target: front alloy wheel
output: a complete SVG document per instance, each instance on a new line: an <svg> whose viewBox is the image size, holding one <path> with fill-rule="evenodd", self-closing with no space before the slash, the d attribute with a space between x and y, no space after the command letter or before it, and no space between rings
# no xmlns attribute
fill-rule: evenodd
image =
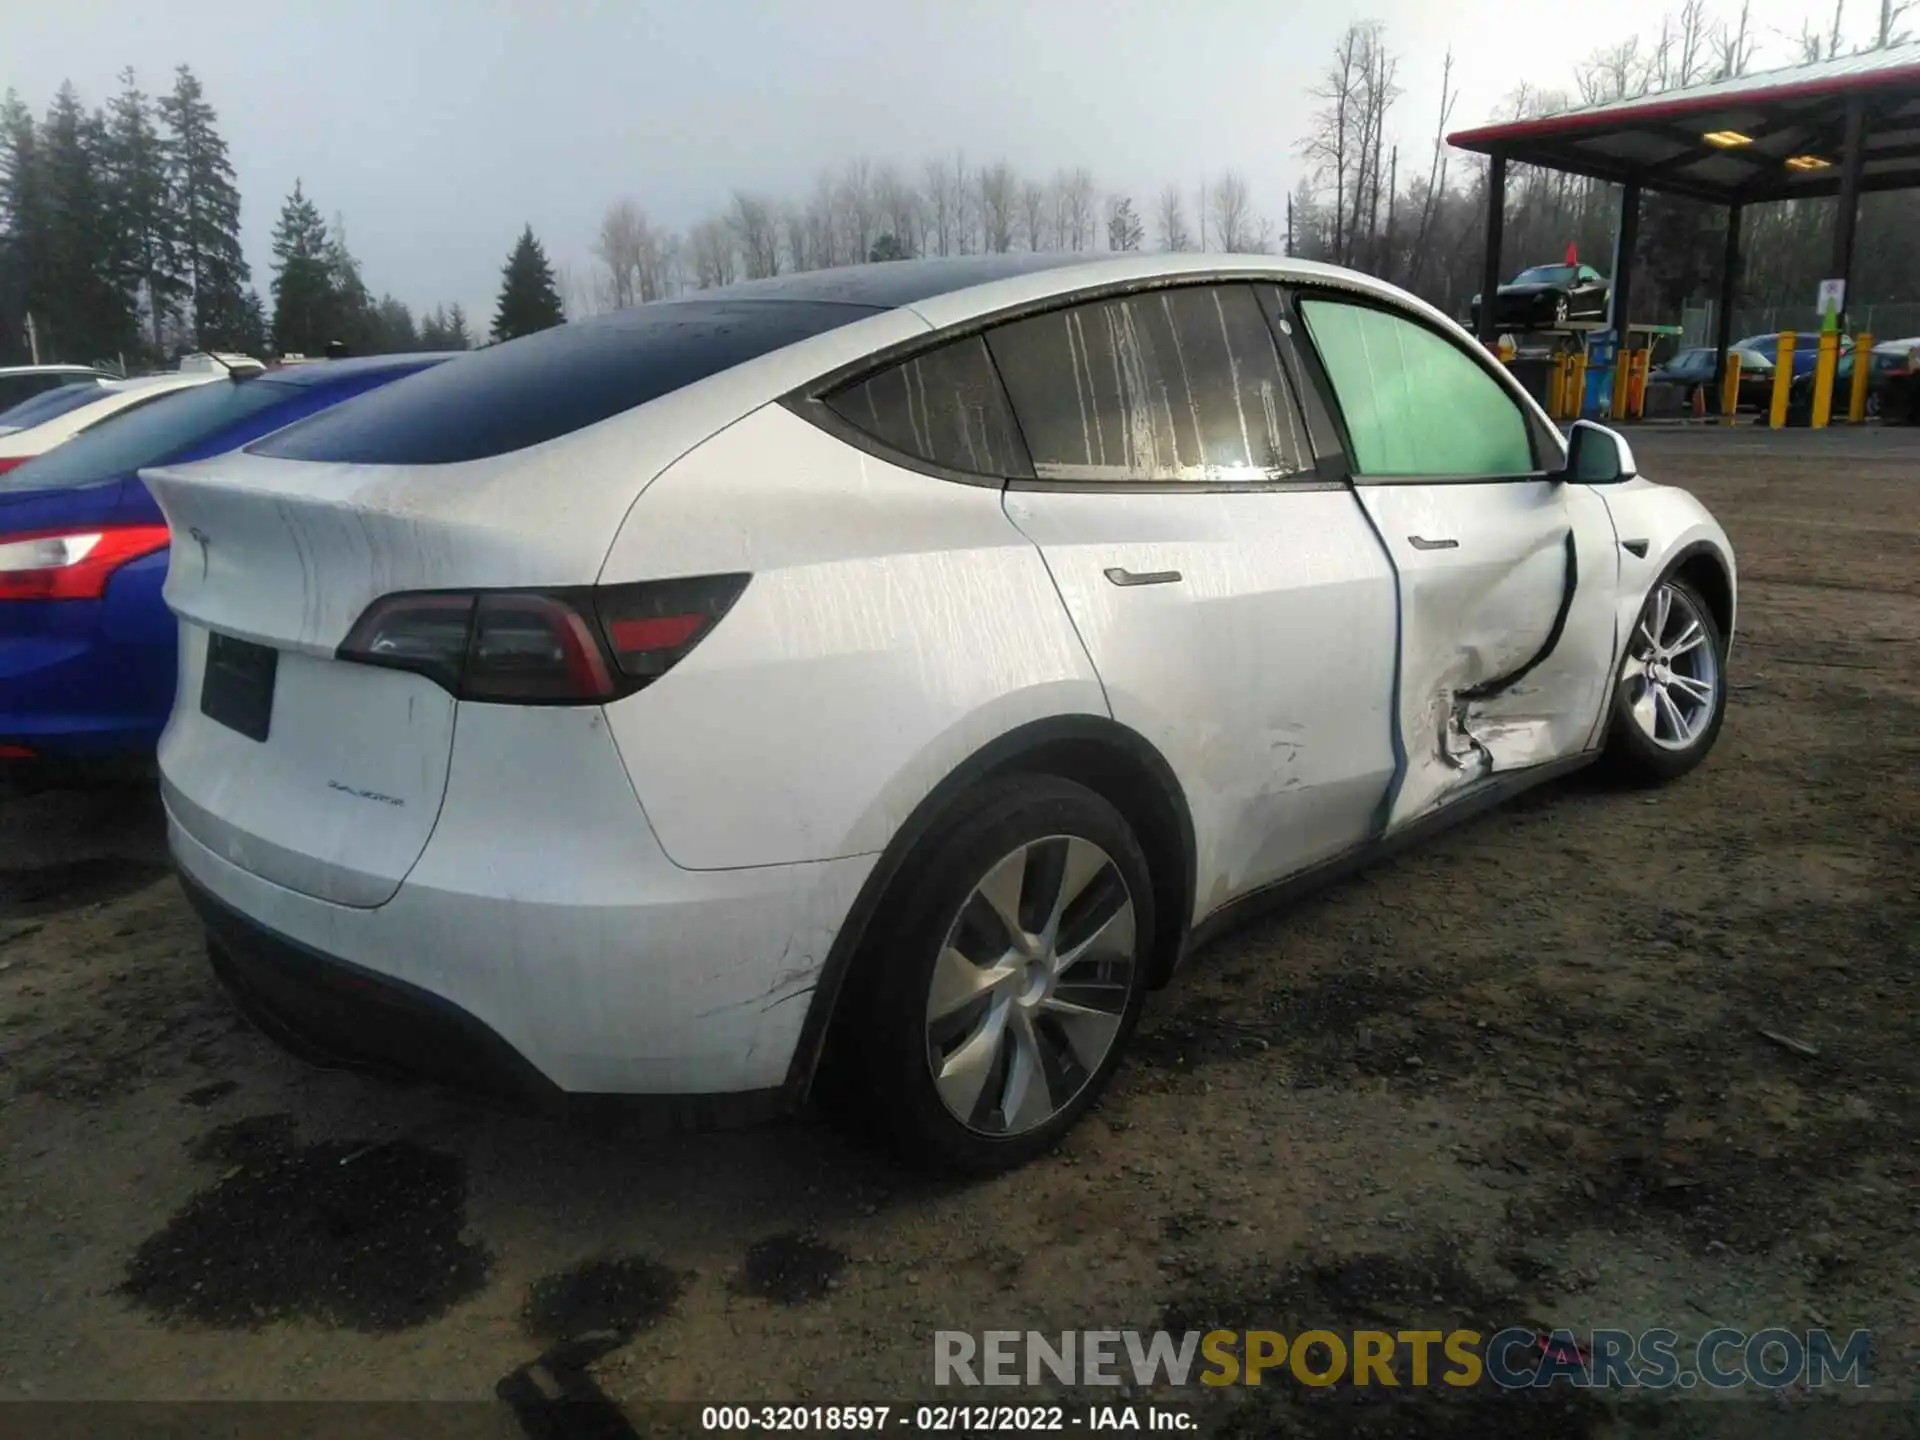
<svg viewBox="0 0 1920 1440"><path fill-rule="evenodd" d="M1648 782L1672 779L1697 765L1712 747L1725 714L1724 642L1709 606L1686 581L1670 575L1654 585L1627 644L1615 692L1606 759L1625 777Z"/></svg>

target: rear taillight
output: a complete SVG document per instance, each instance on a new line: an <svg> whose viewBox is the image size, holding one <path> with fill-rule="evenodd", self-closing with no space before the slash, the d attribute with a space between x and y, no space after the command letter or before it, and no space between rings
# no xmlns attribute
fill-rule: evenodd
<svg viewBox="0 0 1920 1440"><path fill-rule="evenodd" d="M664 674L699 643L737 599L750 577L737 574L677 579L588 590L400 593L382 598L367 609L336 653L339 659L420 673L463 700L531 704L599 703L633 692Z"/></svg>
<svg viewBox="0 0 1920 1440"><path fill-rule="evenodd" d="M0 456L0 475L24 463L33 457L22 455L14 456Z"/></svg>
<svg viewBox="0 0 1920 1440"><path fill-rule="evenodd" d="M137 525L76 530L43 531L0 537L0 600L64 600L100 598L114 572L129 562L166 549L170 535L165 525Z"/></svg>

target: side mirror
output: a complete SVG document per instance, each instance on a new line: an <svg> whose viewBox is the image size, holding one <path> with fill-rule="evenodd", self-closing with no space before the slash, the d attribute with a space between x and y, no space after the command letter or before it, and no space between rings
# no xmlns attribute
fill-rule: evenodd
<svg viewBox="0 0 1920 1440"><path fill-rule="evenodd" d="M1594 484L1618 483L1634 478L1637 472L1630 446L1624 437L1610 428L1583 419L1574 421L1569 437L1567 463L1563 478L1577 483Z"/></svg>

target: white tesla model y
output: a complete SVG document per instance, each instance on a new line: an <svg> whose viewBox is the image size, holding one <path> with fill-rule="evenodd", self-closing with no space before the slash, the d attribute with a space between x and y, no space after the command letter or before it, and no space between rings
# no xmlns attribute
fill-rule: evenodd
<svg viewBox="0 0 1920 1440"><path fill-rule="evenodd" d="M173 851L221 975L260 1023L309 1056L405 1067L549 1097L667 1096L696 1119L750 1118L797 1105L825 1063L911 1156L976 1173L1016 1163L1051 1144L1103 1088L1149 991L1219 922L1588 760L1656 781L1698 764L1721 726L1736 577L1727 537L1690 494L1641 479L1621 438L1584 422L1566 440L1502 367L1445 316L1386 284L1345 271L1264 257L1127 256L914 260L756 282L621 311L484 350L299 423L233 456L145 474L176 535L165 594L183 626L178 704L159 750Z"/></svg>

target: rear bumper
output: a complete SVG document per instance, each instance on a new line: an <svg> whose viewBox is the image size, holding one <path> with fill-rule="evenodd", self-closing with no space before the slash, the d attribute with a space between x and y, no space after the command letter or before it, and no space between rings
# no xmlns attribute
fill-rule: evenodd
<svg viewBox="0 0 1920 1440"><path fill-rule="evenodd" d="M169 804L169 845L236 990L282 1024L290 1049L306 1034L315 1049L523 1096L739 1096L786 1087L811 1001L834 939L873 865L873 856L715 872L684 871L667 859L624 778L596 712L480 706L460 721L476 770L458 760L429 842L389 900L373 906L344 905L277 884L247 868L249 836L199 837Z"/></svg>
<svg viewBox="0 0 1920 1440"><path fill-rule="evenodd" d="M206 928L212 967L249 1017L290 1050L317 1062L406 1073L455 1083L512 1100L551 1106L564 1094L499 1035L462 1008L424 989L322 952L258 924L182 872L181 885Z"/></svg>

